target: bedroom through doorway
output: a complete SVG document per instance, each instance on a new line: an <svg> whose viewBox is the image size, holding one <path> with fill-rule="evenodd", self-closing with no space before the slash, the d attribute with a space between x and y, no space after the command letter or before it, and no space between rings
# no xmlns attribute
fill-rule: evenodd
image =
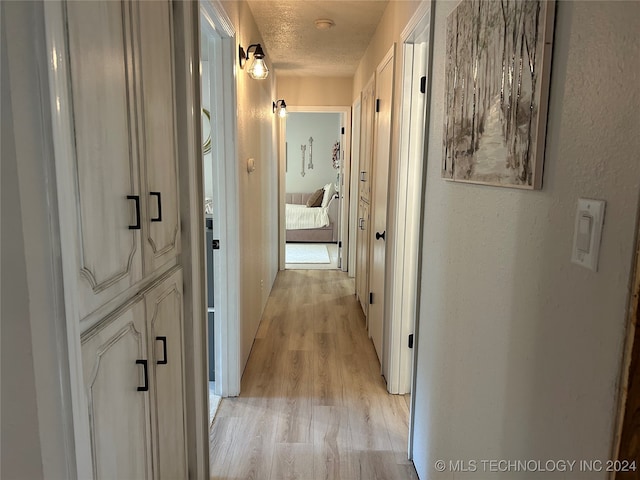
<svg viewBox="0 0 640 480"><path fill-rule="evenodd" d="M284 232L285 245L284 252L285 269L340 269L343 263L341 248L342 242L342 204L345 194L343 186L344 168L344 114L340 112L296 111L290 107L284 126L284 201L285 205Z"/></svg>

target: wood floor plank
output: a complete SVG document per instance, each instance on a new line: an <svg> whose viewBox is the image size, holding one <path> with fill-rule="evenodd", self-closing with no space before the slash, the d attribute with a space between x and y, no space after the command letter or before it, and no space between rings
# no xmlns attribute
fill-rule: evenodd
<svg viewBox="0 0 640 480"><path fill-rule="evenodd" d="M374 347L366 332L366 321L354 293L354 280L338 270L287 270L279 273L268 301L243 376L240 397L223 399L211 428L210 451L211 479L314 480L400 480L417 478L413 464L406 459L408 419L408 401L405 397L388 395Z"/></svg>
<svg viewBox="0 0 640 480"><path fill-rule="evenodd" d="M284 410L279 413L278 431L276 437L277 443L312 443L312 388L313 374L312 364L313 360L311 352L303 351L286 351L287 366L284 372L283 386Z"/></svg>

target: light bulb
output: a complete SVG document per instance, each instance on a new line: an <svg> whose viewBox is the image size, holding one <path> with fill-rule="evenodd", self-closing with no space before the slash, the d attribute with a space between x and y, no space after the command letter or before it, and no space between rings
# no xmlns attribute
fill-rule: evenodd
<svg viewBox="0 0 640 480"><path fill-rule="evenodd" d="M279 115L281 118L285 118L287 114L286 107L281 107L279 111Z"/></svg>
<svg viewBox="0 0 640 480"><path fill-rule="evenodd" d="M269 71L263 59L261 58L254 58L253 64L251 66L248 70L248 74L254 79L266 79L269 73Z"/></svg>

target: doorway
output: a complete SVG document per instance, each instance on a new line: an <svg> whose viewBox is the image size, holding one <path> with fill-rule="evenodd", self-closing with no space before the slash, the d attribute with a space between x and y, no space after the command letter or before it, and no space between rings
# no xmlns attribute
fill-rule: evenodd
<svg viewBox="0 0 640 480"><path fill-rule="evenodd" d="M280 233L280 269L333 269L348 270L348 249L350 157L349 153L351 120L350 107L311 107L289 106L287 116L280 124Z"/></svg>
<svg viewBox="0 0 640 480"><path fill-rule="evenodd" d="M202 146L203 192L204 201L201 212L205 219L204 235L206 266L206 319L202 319L207 326L207 376L210 403L209 414L209 425L214 415L220 398L237 395L240 387L239 342L238 280L239 276L238 248L239 242L237 172L234 166L236 156L236 99L234 69L236 50L234 29L224 10L216 3L204 0L200 4L200 47Z"/></svg>
<svg viewBox="0 0 640 480"><path fill-rule="evenodd" d="M411 390L411 376L413 363L412 344L416 314L421 212L422 202L426 119L429 106L428 96L430 81L428 74L430 55L431 15L427 4L416 12L414 21L410 22L403 33L402 95L400 110L400 144L396 206L396 230L391 273L389 316L391 320L386 332L388 353L385 369L389 393L409 394Z"/></svg>

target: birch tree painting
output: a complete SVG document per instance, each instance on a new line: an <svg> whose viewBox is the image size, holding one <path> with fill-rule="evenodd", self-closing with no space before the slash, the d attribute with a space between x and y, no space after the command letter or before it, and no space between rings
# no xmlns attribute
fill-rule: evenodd
<svg viewBox="0 0 640 480"><path fill-rule="evenodd" d="M532 189L541 187L553 24L554 2L540 0L463 0L447 19L445 86L445 111L443 145L443 177L452 180Z"/></svg>

